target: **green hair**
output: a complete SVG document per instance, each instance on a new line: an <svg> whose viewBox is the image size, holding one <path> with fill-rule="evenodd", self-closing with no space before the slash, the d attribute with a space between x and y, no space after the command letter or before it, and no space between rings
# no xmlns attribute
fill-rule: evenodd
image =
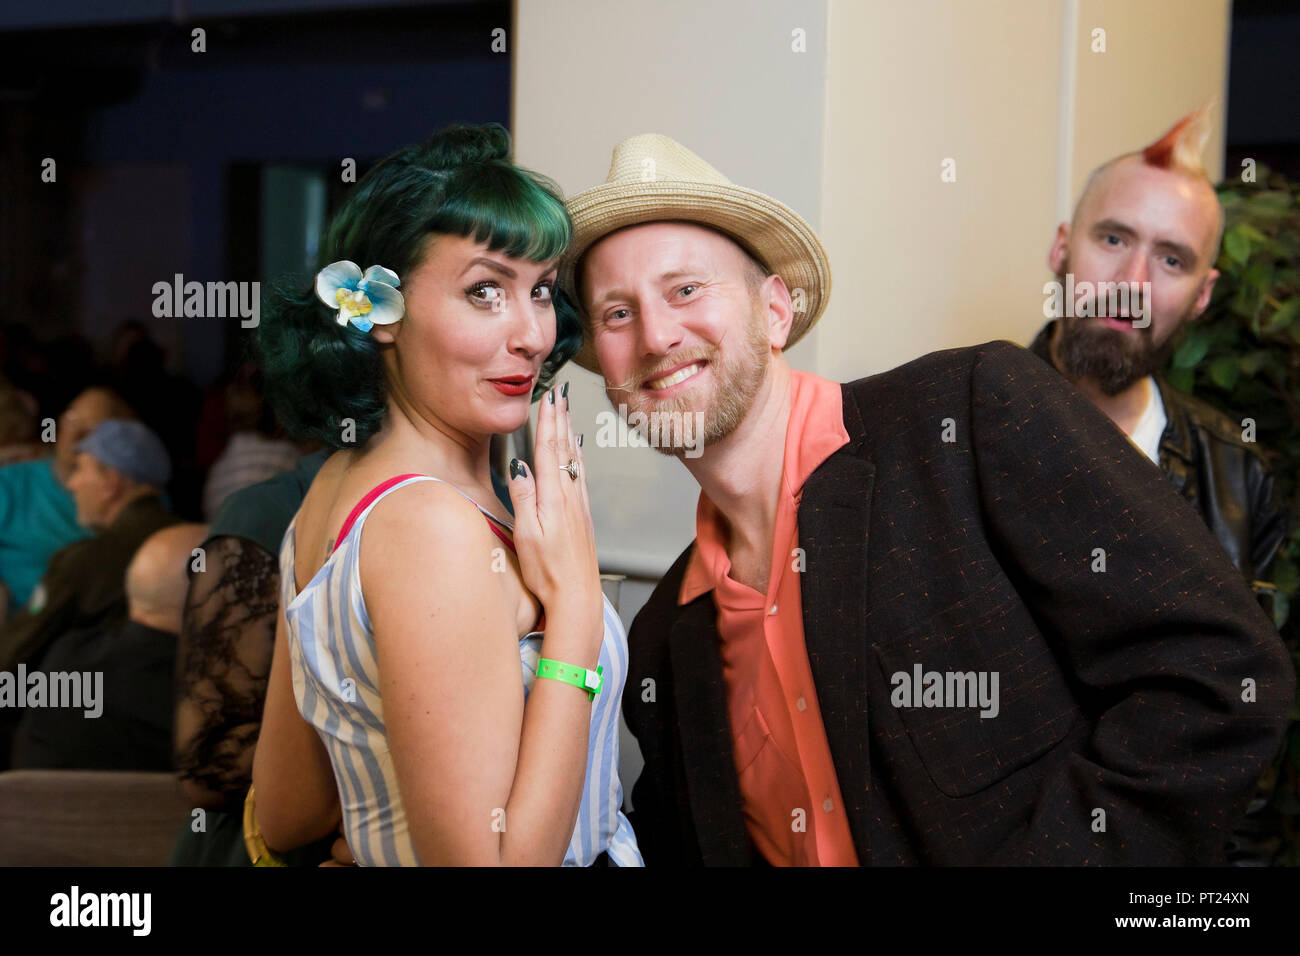
<svg viewBox="0 0 1300 956"><path fill-rule="evenodd" d="M334 261L351 260L364 269L379 263L404 278L417 266L431 234L470 238L510 257L541 263L561 256L571 240L572 228L558 185L545 177L510 163L510 134L499 124L448 126L421 144L405 147L378 162L362 179L330 223L320 245L317 270ZM380 429L387 410L387 388L379 344L352 324L337 325L334 311L318 299L312 287L279 283L267 294L254 342L263 370L266 396L287 432L301 439L314 439L334 448L359 447ZM543 363L533 395L534 400L550 388L558 371L581 347L581 326L572 300L556 287L553 296L557 326L556 345ZM354 423L354 442L342 440L347 419Z"/></svg>

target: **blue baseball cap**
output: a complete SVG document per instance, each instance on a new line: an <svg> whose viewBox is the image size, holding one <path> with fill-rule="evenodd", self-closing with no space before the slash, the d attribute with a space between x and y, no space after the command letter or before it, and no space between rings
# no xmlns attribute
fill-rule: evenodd
<svg viewBox="0 0 1300 956"><path fill-rule="evenodd" d="M165 487L170 478L171 470L170 456L157 434L141 422L122 419L109 419L102 422L75 447L77 451L86 453L137 482L160 488Z"/></svg>

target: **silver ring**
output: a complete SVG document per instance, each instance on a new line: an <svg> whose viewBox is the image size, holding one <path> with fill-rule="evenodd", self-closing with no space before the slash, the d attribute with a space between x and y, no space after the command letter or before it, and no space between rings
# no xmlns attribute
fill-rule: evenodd
<svg viewBox="0 0 1300 956"><path fill-rule="evenodd" d="M572 480L576 481L579 475L578 462L576 458L569 461L566 465L560 466L560 470L567 472Z"/></svg>

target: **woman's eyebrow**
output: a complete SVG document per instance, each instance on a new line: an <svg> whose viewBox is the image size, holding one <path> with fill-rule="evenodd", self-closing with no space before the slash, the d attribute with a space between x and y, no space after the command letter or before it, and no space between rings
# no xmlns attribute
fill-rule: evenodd
<svg viewBox="0 0 1300 956"><path fill-rule="evenodd" d="M475 256L466 266L460 275L462 276L476 265L483 265L510 279L514 279L517 277L514 270L496 260L481 256Z"/></svg>

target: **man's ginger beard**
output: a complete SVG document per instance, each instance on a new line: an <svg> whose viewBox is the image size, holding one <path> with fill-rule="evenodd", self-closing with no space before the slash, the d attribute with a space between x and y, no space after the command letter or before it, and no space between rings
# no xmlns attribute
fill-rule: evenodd
<svg viewBox="0 0 1300 956"><path fill-rule="evenodd" d="M1094 383L1107 396L1118 395L1138 381L1162 369L1180 341L1179 331L1183 326L1182 320L1161 344L1154 343L1151 325L1128 332L1108 327L1097 319L1064 316L1058 319L1060 328L1057 354L1065 374L1072 380L1085 379ZM1068 258L1056 280L1065 288L1065 276L1070 270ZM1105 300L1099 295L1094 307L1100 311ZM1151 304L1147 302L1148 315Z"/></svg>
<svg viewBox="0 0 1300 956"><path fill-rule="evenodd" d="M703 445L716 443L733 432L746 417L764 380L772 352L767 328L756 308L745 325L743 346L724 361L719 360L720 350L716 347L671 356L668 360L640 369L623 387L607 385L607 396L613 406L626 405L629 414L639 411L645 414L658 413L661 421L681 422L687 427L694 428L694 418L686 425L687 417L698 411L704 412ZM714 381L712 406L699 408L688 393L656 401L650 400L639 386L646 381L660 377L669 369L697 359L706 361ZM685 452L684 436L662 423L660 430L661 442L653 447L662 454L679 457ZM699 436L691 434L692 441L700 442Z"/></svg>

